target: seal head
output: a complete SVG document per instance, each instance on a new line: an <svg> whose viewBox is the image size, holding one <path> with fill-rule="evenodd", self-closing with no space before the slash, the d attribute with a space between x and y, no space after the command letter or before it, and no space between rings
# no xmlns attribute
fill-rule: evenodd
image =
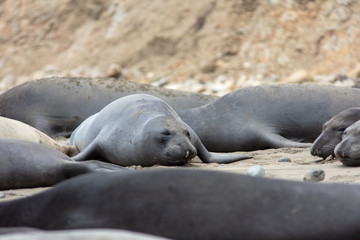
<svg viewBox="0 0 360 240"><path fill-rule="evenodd" d="M324 123L322 131L318 138L314 142L312 146L310 151L312 155L321 157L324 159L331 155L335 156L334 152L335 146L342 141L342 136L346 128L348 127L360 119L360 108L351 108L334 115L328 122Z"/></svg>
<svg viewBox="0 0 360 240"><path fill-rule="evenodd" d="M360 121L357 121L357 122L348 127L344 132L342 136L342 141L336 146L334 151L336 156L344 165L351 166L359 166L360 164Z"/></svg>
<svg viewBox="0 0 360 240"><path fill-rule="evenodd" d="M144 135L141 141L142 149L148 149L147 154L149 154L148 157L154 159L154 163L155 162L162 165L182 165L187 163L193 158L197 155L196 149L191 142L190 135L189 131L179 122L170 117L166 116L158 116L148 121L144 126L142 131Z"/></svg>

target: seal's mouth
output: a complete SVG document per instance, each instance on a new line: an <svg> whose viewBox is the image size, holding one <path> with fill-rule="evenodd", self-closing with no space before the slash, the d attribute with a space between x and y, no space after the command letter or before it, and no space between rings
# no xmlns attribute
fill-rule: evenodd
<svg viewBox="0 0 360 240"><path fill-rule="evenodd" d="M313 147L312 147L310 152L313 156L317 156L323 158L324 160L331 155L335 156L334 155L334 150L336 145L331 144L327 144L320 147L314 147L314 144Z"/></svg>
<svg viewBox="0 0 360 240"><path fill-rule="evenodd" d="M189 159L179 159L167 158L166 161L163 162L162 165L172 165L170 166L177 165L184 165L190 162L191 158Z"/></svg>
<svg viewBox="0 0 360 240"><path fill-rule="evenodd" d="M344 165L349 166L360 166L360 159L356 159L345 157L337 157Z"/></svg>

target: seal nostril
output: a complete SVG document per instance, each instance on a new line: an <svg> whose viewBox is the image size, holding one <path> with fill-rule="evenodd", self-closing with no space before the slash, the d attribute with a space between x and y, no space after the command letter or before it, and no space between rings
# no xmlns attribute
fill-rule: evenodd
<svg viewBox="0 0 360 240"><path fill-rule="evenodd" d="M188 158L190 154L190 151L188 149L186 152L185 158Z"/></svg>

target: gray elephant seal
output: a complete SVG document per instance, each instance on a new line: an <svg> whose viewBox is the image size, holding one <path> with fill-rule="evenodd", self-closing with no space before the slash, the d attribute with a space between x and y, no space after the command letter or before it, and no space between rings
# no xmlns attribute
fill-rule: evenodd
<svg viewBox="0 0 360 240"><path fill-rule="evenodd" d="M0 227L26 226L48 230L57 229L114 228L146 233L176 239L237 239L278 240L305 239L309 240L328 239L358 239L360 235L360 210L358 206L360 199L360 186L348 184L320 184L260 178L253 177L240 174L190 169L155 169L137 171L89 174L65 181L51 189L24 199L0 203Z"/></svg>
<svg viewBox="0 0 360 240"><path fill-rule="evenodd" d="M79 152L77 147L64 144L60 144L53 139L48 136L40 131L26 124L19 121L3 117L0 117L0 138L11 138L24 140L42 144L46 146L54 149L60 151L69 156L75 156Z"/></svg>
<svg viewBox="0 0 360 240"><path fill-rule="evenodd" d="M168 238L164 238L146 234L123 230L111 229L80 229L70 230L48 231L44 231L36 229L28 228L29 229L21 228L2 228L0 231L0 240L20 240L24 239L29 240L82 240L145 240L165 240Z"/></svg>
<svg viewBox="0 0 360 240"><path fill-rule="evenodd" d="M334 150L335 155L344 165L351 166L360 166L360 121L358 121L346 128L342 135L342 139L340 143L337 144Z"/></svg>
<svg viewBox="0 0 360 240"><path fill-rule="evenodd" d="M156 87L147 84L143 84L106 78L48 78L32 81L13 88L6 92L0 95L0 116L11 118L28 124L43 132L51 137L66 136L70 136L71 133L83 120L101 110L104 106L118 98L128 95L138 93L144 93L156 96L160 98L177 110L199 106L205 104L218 98L218 97L199 94Z"/></svg>
<svg viewBox="0 0 360 240"><path fill-rule="evenodd" d="M109 104L100 111L87 119L73 132L70 138L70 144L75 145L81 152L72 159L79 161L90 159L102 159L123 166L135 165L150 166L155 164L170 165L181 165L188 162L197 155L203 162L210 163L228 163L252 157L240 154L228 155L208 152L201 142L194 131L183 122L172 108L166 103L160 99L154 96L143 94L134 94L116 100Z"/></svg>
<svg viewBox="0 0 360 240"><path fill-rule="evenodd" d="M3 190L19 188L29 188L50 186L64 180L78 175L92 172L109 171L121 170L122 168L116 165L95 160L83 162L76 162L64 154L56 150L52 149L40 144L22 140L5 138L0 138L0 150L1 154L0 163L0 190Z"/></svg>
<svg viewBox="0 0 360 240"><path fill-rule="evenodd" d="M181 119L195 131L205 146L210 151L220 152L239 151L249 151L269 148L292 147L310 147L312 143L320 133L323 124L336 114L351 107L358 107L360 102L360 90L352 88L312 85L274 85L245 88L232 92L206 105L192 109L183 110L178 112Z"/></svg>
<svg viewBox="0 0 360 240"><path fill-rule="evenodd" d="M360 108L351 108L337 114L324 124L321 133L318 137L314 142L312 146L310 151L312 155L321 157L324 159L331 155L335 155L334 150L336 145L341 142L343 133L344 133L345 129L360 119Z"/></svg>

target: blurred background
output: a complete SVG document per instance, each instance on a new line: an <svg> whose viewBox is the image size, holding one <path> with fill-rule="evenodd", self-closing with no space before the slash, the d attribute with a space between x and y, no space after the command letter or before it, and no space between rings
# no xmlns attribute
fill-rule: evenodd
<svg viewBox="0 0 360 240"><path fill-rule="evenodd" d="M360 70L360 0L333 0L329 1L315 0L204 0L199 1L187 0L15 0L0 0L0 92L27 81L39 78L57 76L111 77L189 91L220 95L239 88L264 84L283 83L303 83L332 84L344 86L359 86Z"/></svg>

